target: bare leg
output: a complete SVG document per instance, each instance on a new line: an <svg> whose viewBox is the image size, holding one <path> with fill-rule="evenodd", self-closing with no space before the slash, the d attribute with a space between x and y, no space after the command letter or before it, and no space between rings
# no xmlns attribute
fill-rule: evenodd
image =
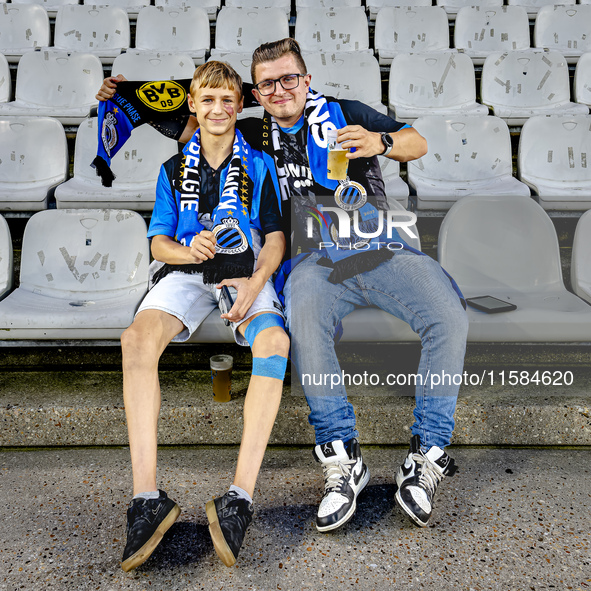
<svg viewBox="0 0 591 591"><path fill-rule="evenodd" d="M247 492L252 497L260 468L280 403L283 385L283 379L252 375L250 381L244 405L244 425L234 484ZM263 330L257 335L252 346L253 357L269 357L273 355L278 355L287 358L289 351L289 338L282 328L275 326ZM248 321L240 325L239 329L242 334L254 316Z"/></svg>
<svg viewBox="0 0 591 591"><path fill-rule="evenodd" d="M183 325L176 317L158 310L146 310L139 313L132 324L121 336L121 342L123 358L123 393L128 429L133 475L133 483L134 495L144 492L157 490L156 477L157 453L157 424L161 401L158 374L158 364L160 356L173 337L182 331Z"/></svg>

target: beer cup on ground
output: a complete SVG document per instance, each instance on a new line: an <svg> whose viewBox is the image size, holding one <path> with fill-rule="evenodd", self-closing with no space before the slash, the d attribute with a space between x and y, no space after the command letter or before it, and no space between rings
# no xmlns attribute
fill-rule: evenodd
<svg viewBox="0 0 591 591"><path fill-rule="evenodd" d="M231 398L231 375L233 364L233 358L229 355L215 355L210 358L210 362L214 400L218 402L228 402Z"/></svg>

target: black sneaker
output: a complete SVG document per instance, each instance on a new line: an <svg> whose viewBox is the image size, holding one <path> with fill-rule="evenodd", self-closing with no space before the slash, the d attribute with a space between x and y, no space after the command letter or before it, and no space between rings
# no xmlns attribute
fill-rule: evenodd
<svg viewBox="0 0 591 591"><path fill-rule="evenodd" d="M160 496L156 499L132 499L127 512L127 541L121 566L125 572L135 568L145 562L157 547L166 531L171 527L180 514L180 508L173 500L169 499L166 493L160 489Z"/></svg>
<svg viewBox="0 0 591 591"><path fill-rule="evenodd" d="M229 567L234 565L236 561L247 529L251 522L254 510L253 505L233 491L229 491L224 495L206 503L206 511L209 523L209 530L216 552L224 564Z"/></svg>
<svg viewBox="0 0 591 591"><path fill-rule="evenodd" d="M353 516L356 510L356 500L358 495L368 483L370 476L369 470L363 462L360 446L356 439L352 439L347 445L348 451L340 439L314 447L314 456L323 466L325 485L324 495L319 507L316 522L317 531L324 532L334 530L346 524Z"/></svg>
<svg viewBox="0 0 591 591"><path fill-rule="evenodd" d="M417 526L426 527L431 516L433 507L433 500L439 484L445 476L453 476L457 470L454 461L443 450L436 446L431 447L428 452L422 452L420 448L420 439L419 435L414 435L411 440L410 450L404 462L397 472L396 481L398 489L394 497L401 508Z"/></svg>

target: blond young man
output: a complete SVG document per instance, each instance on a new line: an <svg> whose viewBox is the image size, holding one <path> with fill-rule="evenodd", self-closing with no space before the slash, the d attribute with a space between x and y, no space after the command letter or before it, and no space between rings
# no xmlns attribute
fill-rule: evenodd
<svg viewBox="0 0 591 591"><path fill-rule="evenodd" d="M237 343L252 346L253 370L244 405L244 428L233 485L226 494L206 504L213 544L219 556L228 567L235 562L253 513L252 494L280 401L289 345L283 324L282 310L270 279L284 255L285 241L280 224L280 207L266 166L259 153L251 149L234 125L243 103L241 78L229 65L218 62L210 62L196 69L190 89L189 106L199 123L199 130L192 135L183 151L162 165L157 186L156 200L148 235L155 260L151 269L154 284L143 301L131 326L122 334L123 370L123 389L132 463L134 496L127 513L127 541L121 566L126 572L140 565L149 557L180 513L179 506L157 487L157 425L161 399L158 378L158 361L169 342L185 342L217 305L222 286L236 289L234 306L221 317L230 321Z"/></svg>

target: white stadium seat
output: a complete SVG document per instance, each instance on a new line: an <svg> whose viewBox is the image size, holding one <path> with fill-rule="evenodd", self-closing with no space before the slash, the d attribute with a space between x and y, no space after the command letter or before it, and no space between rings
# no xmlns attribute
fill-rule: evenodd
<svg viewBox="0 0 591 591"><path fill-rule="evenodd" d="M549 5L575 5L577 0L508 0L508 5L521 6L526 9L529 18L535 18L540 8Z"/></svg>
<svg viewBox="0 0 591 591"><path fill-rule="evenodd" d="M412 123L416 118L431 115L451 116L460 115L488 115L488 108L476 102L475 76L473 63L467 55L450 50L446 52L405 54L398 54L392 61L389 80L389 107L391 115L398 121Z"/></svg>
<svg viewBox="0 0 591 591"><path fill-rule="evenodd" d="M112 76L123 75L128 81L157 80L172 80L191 79L196 68L190 55L179 53L158 53L146 52L132 49L114 59L111 72Z"/></svg>
<svg viewBox="0 0 591 591"><path fill-rule="evenodd" d="M254 9L247 9L223 7L217 17L215 33L215 47L211 52L212 56L230 52L252 52L261 44L281 39L289 36L288 18L283 10L278 8Z"/></svg>
<svg viewBox="0 0 591 591"><path fill-rule="evenodd" d="M9 227L4 217L0 215L0 300L7 296L13 285L13 249L11 236Z"/></svg>
<svg viewBox="0 0 591 591"><path fill-rule="evenodd" d="M155 200L156 182L162 163L178 152L177 142L164 136L148 125L142 125L133 131L130 138L112 160L111 168L116 177L111 188L103 187L91 164L96 155L98 131L96 118L89 118L80 125L76 138L74 157L74 177L56 189L55 196L58 208L118 207L140 211L152 211Z"/></svg>
<svg viewBox="0 0 591 591"><path fill-rule="evenodd" d="M43 7L36 4L1 4L0 9L0 53L4 54L9 63L16 63L24 53L30 52L40 47L48 46L50 42L50 26L48 14Z"/></svg>
<svg viewBox="0 0 591 591"><path fill-rule="evenodd" d="M235 8L261 9L272 8L278 8L284 11L289 18L291 11L291 0L225 0L225 6Z"/></svg>
<svg viewBox="0 0 591 591"><path fill-rule="evenodd" d="M454 45L456 49L463 51L471 57L476 64L482 64L488 55L496 51L512 51L530 48L529 21L525 9L519 6L485 7L479 7L465 6L458 11L455 23L454 36Z"/></svg>
<svg viewBox="0 0 591 591"><path fill-rule="evenodd" d="M503 0L437 0L436 5L444 8L450 20L455 20L458 10L465 6L478 6L482 8L495 7L499 7L503 5Z"/></svg>
<svg viewBox="0 0 591 591"><path fill-rule="evenodd" d="M55 119L40 117L10 117L0 119L0 210L9 211L37 211L46 208L48 192L67 178L68 168L68 152L65 132L60 122Z"/></svg>
<svg viewBox="0 0 591 591"><path fill-rule="evenodd" d="M188 7L203 8L207 13L210 21L215 21L221 4L221 0L155 0L155 6L176 7Z"/></svg>
<svg viewBox="0 0 591 591"><path fill-rule="evenodd" d="M208 15L204 9L195 8L163 7L147 6L140 11L137 18L135 47L139 50L158 52L185 53L190 55L196 64L204 64L206 52L210 50L210 32Z"/></svg>
<svg viewBox="0 0 591 591"><path fill-rule="evenodd" d="M55 117L65 125L78 125L88 114L91 108L98 104L95 95L103 80L103 70L99 59L95 55L80 53L72 53L45 47L42 51L25 54L21 59L17 71L15 100L4 104L0 103L0 116L42 116Z"/></svg>
<svg viewBox="0 0 591 591"><path fill-rule="evenodd" d="M512 176L512 157L510 135L506 123L497 117L489 116L478 117L472 116L460 116L455 118L435 117L424 117L416 120L413 126L427 141L429 148L428 153L421 158L408 163L408 183L416 189L418 209L433 210L447 210L455 201L468 195L530 195L529 188Z"/></svg>
<svg viewBox="0 0 591 591"><path fill-rule="evenodd" d="M370 21L375 22L378 13L382 8L408 6L417 7L430 7L432 4L431 0L366 0L366 5L368 12Z"/></svg>
<svg viewBox="0 0 591 591"><path fill-rule="evenodd" d="M130 18L136 18L140 10L147 6L150 6L150 0L84 0L83 4L88 6L93 5L116 7L122 8L127 13Z"/></svg>
<svg viewBox="0 0 591 591"><path fill-rule="evenodd" d="M487 57L483 67L481 83L481 99L483 103L493 108L494 114L504 119L509 125L522 126L529 117L548 114L567 115L588 114L588 107L570 102L570 87L568 66L563 56L556 51L522 50L523 51L495 52Z"/></svg>
<svg viewBox="0 0 591 591"><path fill-rule="evenodd" d="M37 4L41 6L45 9L47 13L50 18L55 18L57 11L61 6L65 5L69 5L78 4L78 0L11 0L13 4Z"/></svg>
<svg viewBox="0 0 591 591"><path fill-rule="evenodd" d="M370 54L363 52L355 53L349 52L341 53L312 53L305 56L305 61L312 78L311 85L314 90L335 98L358 100L372 107L383 114L387 114L387 107L381 103L381 94L382 96L380 67L376 58Z"/></svg>
<svg viewBox="0 0 591 591"><path fill-rule="evenodd" d="M361 6L351 7L346 6L333 8L298 8L295 31L295 37L304 52L346 52L369 51L369 29L366 15L364 10Z"/></svg>
<svg viewBox="0 0 591 591"><path fill-rule="evenodd" d="M578 103L591 107L591 51L582 55L578 60L575 72L573 86L574 99Z"/></svg>
<svg viewBox="0 0 591 591"><path fill-rule="evenodd" d="M296 13L301 9L310 8L321 8L325 9L332 8L355 7L361 6L361 0L296 0Z"/></svg>
<svg viewBox="0 0 591 591"><path fill-rule="evenodd" d="M520 135L518 157L518 174L520 179L532 188L542 206L550 210L586 210L591 208L591 114L577 116L539 116L530 118L524 125Z"/></svg>
<svg viewBox="0 0 591 591"><path fill-rule="evenodd" d="M430 6L428 7L389 7L381 9L376 17L375 32L375 47L381 65L389 65L394 57L400 53L435 52L449 49L449 27L447 15L442 8Z"/></svg>
<svg viewBox="0 0 591 591"><path fill-rule="evenodd" d="M468 342L572 342L591 341L591 307L566 289L563 282L558 240L553 223L544 210L532 198L513 196L466 197L455 204L447 214L440 228L438 244L438 258L440 263L456 280L464 295L468 298L489 295L517 305L517 310L491 314L468 307L469 322Z"/></svg>
<svg viewBox="0 0 591 591"><path fill-rule="evenodd" d="M573 290L578 296L590 303L591 303L591 209L582 215L577 224L573 244L571 256L571 282Z"/></svg>
<svg viewBox="0 0 591 591"><path fill-rule="evenodd" d="M130 32L129 17L123 9L115 6L107 7L87 5L83 6L74 5L61 7L57 13L55 25L54 47L71 51L91 53L100 58L103 64L111 64L114 58L130 46Z"/></svg>
<svg viewBox="0 0 591 591"><path fill-rule="evenodd" d="M118 338L131 323L136 309L147 290L149 255L146 225L141 216L135 212L120 210L47 210L36 214L28 221L23 237L19 287L0 303L0 338L4 340L43 339L109 339Z"/></svg>
<svg viewBox="0 0 591 591"><path fill-rule="evenodd" d="M5 56L0 53L0 103L5 103L10 101L12 97L12 84L11 79L10 68L7 60Z"/></svg>
<svg viewBox="0 0 591 591"><path fill-rule="evenodd" d="M575 63L582 54L591 50L591 5L577 5L575 6L545 6L540 9L536 18L534 30L534 46L558 51L566 58L568 63Z"/></svg>

